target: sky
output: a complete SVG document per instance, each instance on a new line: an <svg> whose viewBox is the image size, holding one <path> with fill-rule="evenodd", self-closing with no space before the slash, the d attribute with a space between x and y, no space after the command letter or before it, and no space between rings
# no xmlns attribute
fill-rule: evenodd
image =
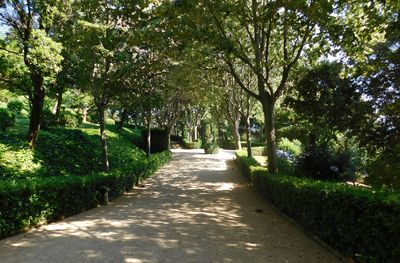
<svg viewBox="0 0 400 263"><path fill-rule="evenodd" d="M6 32L8 31L8 27L5 26L0 24L0 37L4 37Z"/></svg>

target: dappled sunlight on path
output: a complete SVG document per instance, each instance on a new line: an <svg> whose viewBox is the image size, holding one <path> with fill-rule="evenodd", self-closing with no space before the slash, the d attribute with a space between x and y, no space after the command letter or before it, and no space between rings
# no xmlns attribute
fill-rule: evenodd
<svg viewBox="0 0 400 263"><path fill-rule="evenodd" d="M233 153L225 150L218 155L206 155L198 150L174 150L174 160L141 186L128 193L124 196L112 201L109 206L97 208L52 224L0 241L0 262L161 262L339 262L336 258L310 239L273 211L251 188L233 163Z"/></svg>

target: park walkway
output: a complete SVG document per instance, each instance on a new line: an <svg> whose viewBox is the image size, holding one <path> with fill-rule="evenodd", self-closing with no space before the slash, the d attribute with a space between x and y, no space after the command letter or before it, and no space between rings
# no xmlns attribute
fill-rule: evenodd
<svg viewBox="0 0 400 263"><path fill-rule="evenodd" d="M97 208L52 224L0 241L0 263L19 262L47 262L51 263L66 262L76 263L83 262L231 262L339 262L339 260L276 213L250 187L233 162L233 153L225 151L218 155L212 156L203 154L200 150L174 150L174 157L172 162L162 169L142 186L123 196L112 201L109 206Z"/></svg>

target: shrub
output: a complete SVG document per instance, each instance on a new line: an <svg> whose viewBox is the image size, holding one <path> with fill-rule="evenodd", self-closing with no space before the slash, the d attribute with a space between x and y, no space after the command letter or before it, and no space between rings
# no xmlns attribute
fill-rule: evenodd
<svg viewBox="0 0 400 263"><path fill-rule="evenodd" d="M105 120L105 124L110 125L115 125L115 120L110 118L106 118Z"/></svg>
<svg viewBox="0 0 400 263"><path fill-rule="evenodd" d="M335 153L331 152L327 147L323 146L309 145L300 156L298 160L297 168L306 176L311 177L316 179L327 180L353 180L355 176L355 169L354 165L351 160L351 156L348 152L344 151Z"/></svg>
<svg viewBox="0 0 400 263"><path fill-rule="evenodd" d="M15 123L15 113L8 109L0 108L0 130L6 131L5 130L8 128L12 127Z"/></svg>
<svg viewBox="0 0 400 263"><path fill-rule="evenodd" d="M165 152L153 155L149 158L143 158L140 162L130 163L129 169L120 170L114 169L110 174L98 173L83 177L76 176L58 177L50 177L38 180L0 181L0 239L19 232L28 227L36 225L42 222L51 221L75 214L79 213L85 210L96 207L102 200L102 195L105 189L109 189L109 198L112 199L132 188L133 185L143 179L146 178L170 160L170 152Z"/></svg>
<svg viewBox="0 0 400 263"><path fill-rule="evenodd" d="M255 156L266 156L266 147L262 146L260 147L252 147L252 154Z"/></svg>
<svg viewBox="0 0 400 263"><path fill-rule="evenodd" d="M207 143L206 145L205 143L204 150L206 154L215 154L219 153L219 148L218 144L214 143Z"/></svg>
<svg viewBox="0 0 400 263"><path fill-rule="evenodd" d="M42 113L41 126L44 129L49 129L49 128L57 125L57 120L56 115L52 113L49 109L44 109Z"/></svg>
<svg viewBox="0 0 400 263"><path fill-rule="evenodd" d="M81 125L83 120L81 116L75 113L69 111L65 111L60 114L60 116L59 125L65 127L77 127Z"/></svg>
<svg viewBox="0 0 400 263"><path fill-rule="evenodd" d="M376 160L371 164L369 173L366 179L366 182L372 185L379 187L386 187L394 189L400 190L400 144L398 144L392 149L388 150L382 153L377 160Z"/></svg>
<svg viewBox="0 0 400 263"><path fill-rule="evenodd" d="M184 145L183 145L185 149L199 149L201 148L201 144L202 144L201 140L196 141L190 142L184 141Z"/></svg>
<svg viewBox="0 0 400 263"><path fill-rule="evenodd" d="M294 155L295 156L299 156L301 153L301 143L300 141L295 139L291 141L290 140L286 138L282 138L278 144L278 149L288 152Z"/></svg>
<svg viewBox="0 0 400 263"><path fill-rule="evenodd" d="M17 100L14 100L10 101L7 105L7 107L8 109L16 114L20 113L24 107L24 105L21 101Z"/></svg>
<svg viewBox="0 0 400 263"><path fill-rule="evenodd" d="M266 168L258 166L254 159L248 158L237 152L237 163L258 191L281 211L293 219L308 231L336 249L345 255L362 262L400 262L400 220L400 192L376 191L366 188L361 188L337 182L325 182L313 179L290 176L283 174L269 174Z"/></svg>

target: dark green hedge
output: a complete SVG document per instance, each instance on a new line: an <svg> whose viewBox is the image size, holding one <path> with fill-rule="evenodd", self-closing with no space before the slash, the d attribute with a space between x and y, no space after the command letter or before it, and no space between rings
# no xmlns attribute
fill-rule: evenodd
<svg viewBox="0 0 400 263"><path fill-rule="evenodd" d="M252 182L254 186L263 196L280 210L300 224L308 231L347 256L361 262L400 262L400 192L379 191L347 185L343 183L324 182L312 179L295 177L279 174L269 174L266 168L258 166L256 160L237 154L237 162L246 175Z"/></svg>
<svg viewBox="0 0 400 263"><path fill-rule="evenodd" d="M149 176L170 160L171 156L170 151L151 155L150 159L144 159L132 165L131 169L119 170L114 170L110 174L100 173L96 173L85 177L79 176L66 176L52 177L34 180L20 180L16 182L6 181L0 182L0 239L19 232L25 228L39 224L48 221L52 221L79 213L85 210L93 208L99 205L102 201L104 189L109 189L109 198L112 199L131 189L135 183Z"/></svg>

